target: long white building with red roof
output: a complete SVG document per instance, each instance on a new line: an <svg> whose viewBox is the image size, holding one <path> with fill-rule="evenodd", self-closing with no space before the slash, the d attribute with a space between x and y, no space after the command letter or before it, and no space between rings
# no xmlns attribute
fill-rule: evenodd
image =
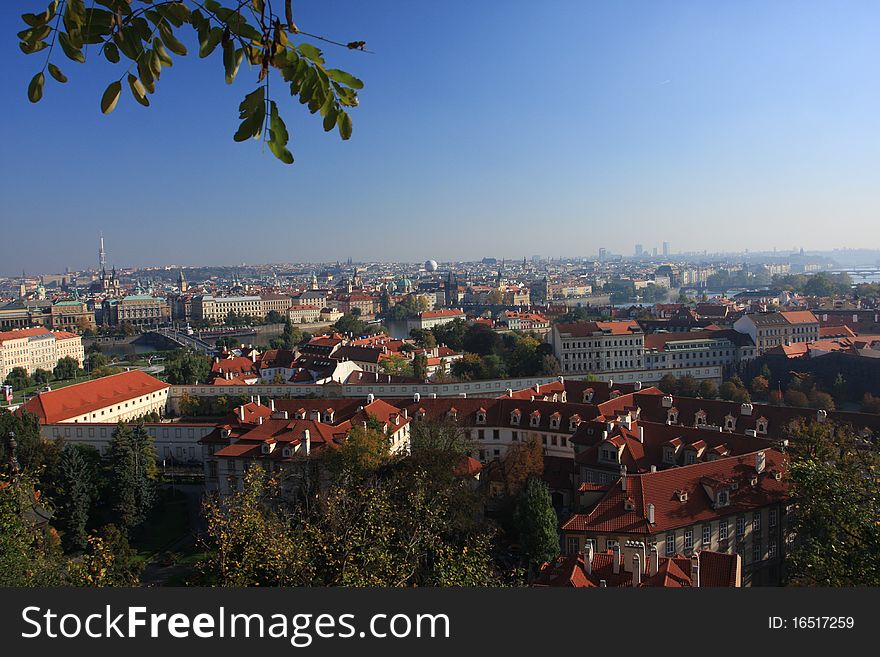
<svg viewBox="0 0 880 657"><path fill-rule="evenodd" d="M80 367L84 360L84 352L80 335L64 331L53 332L43 327L36 327L4 332L0 332L0 382L4 381L13 369L20 367L32 374L38 369L52 371L60 359L69 356L75 359Z"/></svg>
<svg viewBox="0 0 880 657"><path fill-rule="evenodd" d="M76 423L112 423L136 419L153 412L164 415L171 386L139 370L132 370L38 394L20 407L17 412L27 412L37 417L41 424Z"/></svg>

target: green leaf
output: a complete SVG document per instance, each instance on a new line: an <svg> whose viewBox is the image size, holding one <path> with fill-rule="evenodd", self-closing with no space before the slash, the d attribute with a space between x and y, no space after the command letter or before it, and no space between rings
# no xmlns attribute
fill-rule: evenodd
<svg viewBox="0 0 880 657"><path fill-rule="evenodd" d="M232 84L236 76L242 62L244 54L243 49L235 49L231 42L226 42L223 47L223 59L225 71L225 79L227 84Z"/></svg>
<svg viewBox="0 0 880 657"><path fill-rule="evenodd" d="M159 30L159 36L166 47L174 53L181 56L185 56L187 53L187 48L176 38L171 29L166 23L161 23Z"/></svg>
<svg viewBox="0 0 880 657"><path fill-rule="evenodd" d="M326 74L332 79L337 82L339 82L355 89L362 89L364 85L361 80L346 72L336 69L327 69Z"/></svg>
<svg viewBox="0 0 880 657"><path fill-rule="evenodd" d="M69 80L55 64L49 63L48 68L50 75L56 80L61 83L65 83Z"/></svg>
<svg viewBox="0 0 880 657"><path fill-rule="evenodd" d="M156 37L153 41L153 49L162 65L166 67L173 67L173 60L163 44L160 38Z"/></svg>
<svg viewBox="0 0 880 657"><path fill-rule="evenodd" d="M323 124L323 128L325 132L331 131L336 125L338 117L339 111L335 106L331 106L324 117Z"/></svg>
<svg viewBox="0 0 880 657"><path fill-rule="evenodd" d="M39 41L35 43L30 43L20 42L19 46L23 53L28 54L32 54L36 52L40 51L48 47L50 45L44 41Z"/></svg>
<svg viewBox="0 0 880 657"><path fill-rule="evenodd" d="M104 54L107 60L112 63L118 63L120 60L120 56L119 51L116 45L111 42L107 42L104 47Z"/></svg>
<svg viewBox="0 0 880 657"><path fill-rule="evenodd" d="M256 90L247 95L239 106L240 112L240 117L243 121L234 135L234 140L238 142L257 137L261 134L265 115L264 88L259 86Z"/></svg>
<svg viewBox="0 0 880 657"><path fill-rule="evenodd" d="M324 62L321 51L316 47L308 43L302 43L297 46L298 51L305 57L318 64L323 64Z"/></svg>
<svg viewBox="0 0 880 657"><path fill-rule="evenodd" d="M46 11L40 14L26 13L21 16L24 22L32 27L34 27L48 23L52 18L54 16L59 4L59 0L53 0L48 7Z"/></svg>
<svg viewBox="0 0 880 657"><path fill-rule="evenodd" d="M146 94L146 90L140 80L132 74L128 74L127 79L130 88L133 96L138 103L146 107L150 106L150 102Z"/></svg>
<svg viewBox="0 0 880 657"><path fill-rule="evenodd" d="M350 116L345 111L341 111L337 120L340 135L343 140L347 140L351 137L352 131L352 122Z"/></svg>
<svg viewBox="0 0 880 657"><path fill-rule="evenodd" d="M111 83L106 89L101 100L101 109L104 114L108 114L114 110L120 97L121 91L121 82L117 80Z"/></svg>
<svg viewBox="0 0 880 657"><path fill-rule="evenodd" d="M292 164L294 160L292 154L286 147L289 139L289 135L285 125L278 112L276 103L273 100L270 104L269 139L268 146L273 154L280 160L286 164Z"/></svg>
<svg viewBox="0 0 880 657"><path fill-rule="evenodd" d="M30 42L42 40L51 33L51 27L48 25L44 25L24 30L18 33L17 35L20 40Z"/></svg>
<svg viewBox="0 0 880 657"><path fill-rule="evenodd" d="M207 34L200 44L199 56L202 58L209 56L220 42L223 36L223 30L219 27L215 26L208 31Z"/></svg>
<svg viewBox="0 0 880 657"><path fill-rule="evenodd" d="M70 35L64 32L58 32L58 41L65 55L72 60L81 63L85 63L85 56L81 50L71 41Z"/></svg>
<svg viewBox="0 0 880 657"><path fill-rule="evenodd" d="M40 72L32 78L32 79L28 87L28 99L33 103L37 103L42 97L45 78L44 73Z"/></svg>

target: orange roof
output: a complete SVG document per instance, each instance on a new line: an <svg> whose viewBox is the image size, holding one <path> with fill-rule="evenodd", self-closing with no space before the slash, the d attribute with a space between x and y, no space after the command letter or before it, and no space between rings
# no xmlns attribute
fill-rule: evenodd
<svg viewBox="0 0 880 657"><path fill-rule="evenodd" d="M791 324L818 323L817 317L810 311L783 311L779 313Z"/></svg>
<svg viewBox="0 0 880 657"><path fill-rule="evenodd" d="M442 309L425 311L420 314L421 319L444 317L457 317L464 316L464 312L462 310Z"/></svg>
<svg viewBox="0 0 880 657"><path fill-rule="evenodd" d="M0 333L0 345L5 341L47 335L52 335L52 333L47 329L43 327L34 327L36 328L31 328L9 331Z"/></svg>
<svg viewBox="0 0 880 657"><path fill-rule="evenodd" d="M75 418L97 410L165 389L171 386L139 370L129 371L85 382L48 392L39 393L20 408L37 416L42 424L49 424Z"/></svg>

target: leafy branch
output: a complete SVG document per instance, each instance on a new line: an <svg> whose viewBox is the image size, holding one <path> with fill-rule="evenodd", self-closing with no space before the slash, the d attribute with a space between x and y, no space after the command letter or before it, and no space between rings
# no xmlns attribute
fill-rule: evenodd
<svg viewBox="0 0 880 657"><path fill-rule="evenodd" d="M245 96L239 107L240 123L233 140L261 139L278 159L289 165L294 159L288 147L290 136L276 101L270 94L269 78L273 73L282 79L291 93L312 114L320 114L325 132L336 129L343 140L349 139L353 131L349 109L358 105L357 91L363 88L363 82L348 72L327 66L322 50L302 38L316 40L347 49L367 52L364 41L341 41L303 31L294 21L291 0L276 0L284 16L274 10L272 0L237 0L229 3L216 0L135 0L108 0L94 0L88 9L83 0L52 0L44 12L21 15L28 28L18 33L21 51L30 55L47 49L45 64L28 85L28 99L35 103L43 98L46 69L55 80L63 84L69 80L53 60L56 42L67 59L80 64L87 63L86 46L99 45L98 54L114 65L128 59L125 72L105 89L99 106L106 115L114 110L121 96L124 77L137 103L148 107L163 69L173 67L173 55L186 56L189 52L179 37L182 26L189 25L196 31L199 57L205 59L220 46L225 82L233 84L244 60L258 69L258 88Z"/></svg>

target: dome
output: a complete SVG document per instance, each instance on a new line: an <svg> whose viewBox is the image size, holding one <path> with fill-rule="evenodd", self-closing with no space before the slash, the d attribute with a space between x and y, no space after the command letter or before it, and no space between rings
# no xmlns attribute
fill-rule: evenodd
<svg viewBox="0 0 880 657"><path fill-rule="evenodd" d="M436 272L438 268L438 263L434 260L428 260L424 263L424 267L427 272Z"/></svg>

